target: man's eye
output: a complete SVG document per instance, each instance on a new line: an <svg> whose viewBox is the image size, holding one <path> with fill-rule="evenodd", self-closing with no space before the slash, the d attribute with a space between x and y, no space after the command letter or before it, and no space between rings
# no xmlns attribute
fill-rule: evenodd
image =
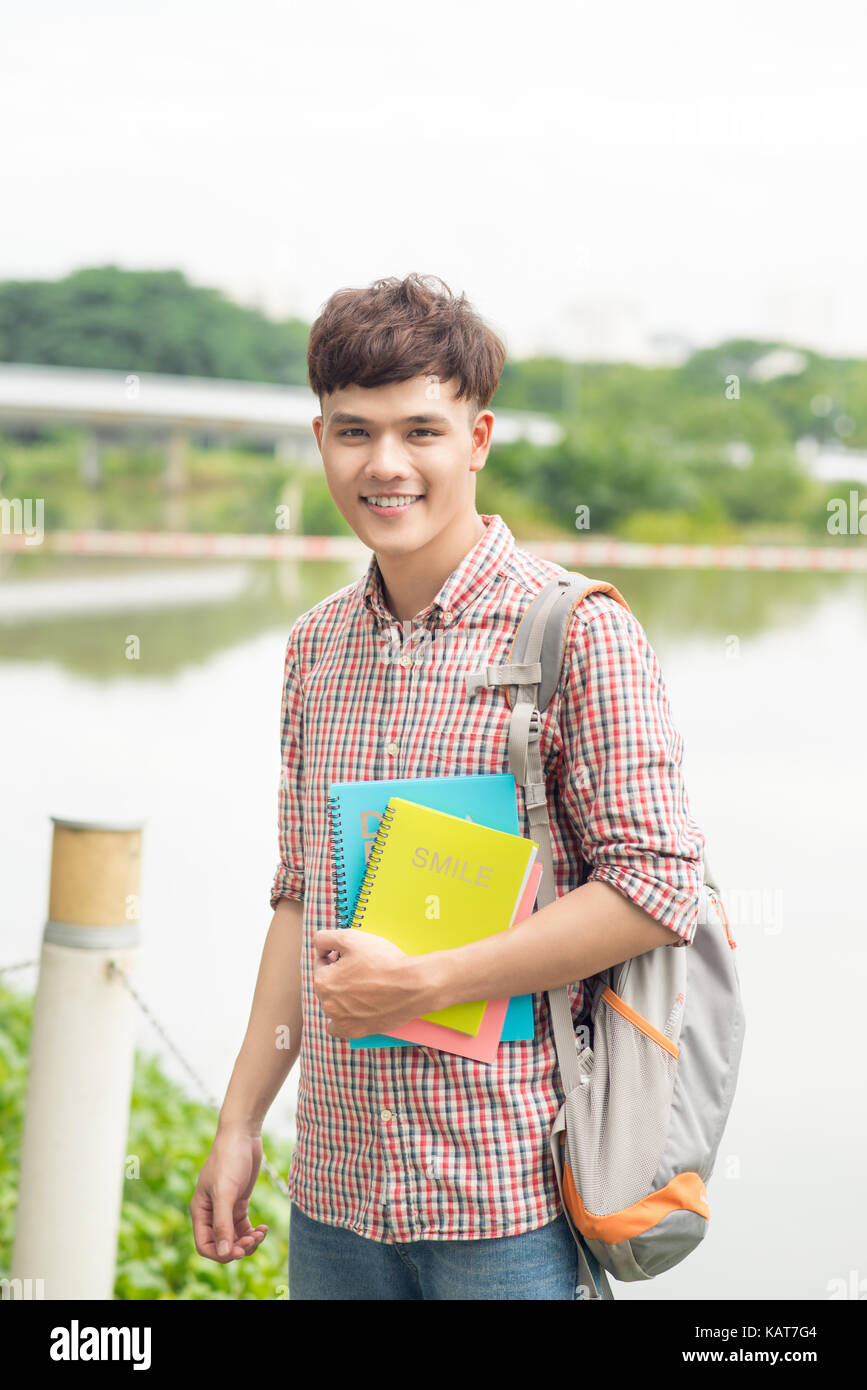
<svg viewBox="0 0 867 1390"><path fill-rule="evenodd" d="M361 433L365 431L359 427L352 427L338 432L339 437L343 437ZM412 431L412 433L418 433L435 436L440 432L433 430L419 427Z"/></svg>

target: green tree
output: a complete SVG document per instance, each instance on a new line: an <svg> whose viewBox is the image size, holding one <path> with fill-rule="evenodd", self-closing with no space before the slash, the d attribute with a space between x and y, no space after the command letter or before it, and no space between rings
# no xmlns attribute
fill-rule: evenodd
<svg viewBox="0 0 867 1390"><path fill-rule="evenodd" d="M254 309L234 304L216 289L192 286L179 271L128 271L112 265L79 270L56 282L18 281L0 283L0 359L9 362L100 368L128 372L150 372L305 385L308 326L298 319L277 323Z"/></svg>

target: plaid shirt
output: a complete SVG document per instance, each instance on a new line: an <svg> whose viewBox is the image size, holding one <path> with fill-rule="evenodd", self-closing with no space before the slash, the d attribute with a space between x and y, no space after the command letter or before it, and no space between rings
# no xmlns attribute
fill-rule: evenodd
<svg viewBox="0 0 867 1390"><path fill-rule="evenodd" d="M552 1222L561 1209L548 1139L563 1098L547 996L534 994L535 1039L502 1043L492 1066L420 1045L352 1051L347 1040L329 1036L313 986L313 932L338 925L328 790L332 781L507 772L509 710L503 690L487 689L468 699L463 683L467 669L504 660L529 598L563 567L521 551L500 516L483 516L486 532L411 624L400 625L385 605L375 555L364 577L316 604L293 624L287 646L281 718L282 775L279 797L279 863L270 898L272 909L283 896L304 899L303 1021L295 1144L289 1176L290 1196L309 1217L384 1242L495 1237L520 1233ZM541 749L548 793L557 896L580 886L582 857L593 879L605 881L671 929L677 946L693 940L705 837L691 818L681 773L682 739L673 724L658 661L639 622L609 595L591 594L572 612L561 684L542 719ZM576 1025L590 1006L580 980L567 987ZM531 838L521 787L517 788L520 833Z"/></svg>

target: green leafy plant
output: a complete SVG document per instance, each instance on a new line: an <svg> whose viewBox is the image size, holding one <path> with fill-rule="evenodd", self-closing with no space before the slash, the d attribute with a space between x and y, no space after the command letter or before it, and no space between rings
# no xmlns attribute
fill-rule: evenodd
<svg viewBox="0 0 867 1390"><path fill-rule="evenodd" d="M273 1186L267 1174L261 1170L250 1204L252 1224L267 1223L270 1233L253 1256L224 1266L197 1255L188 1206L200 1171L208 1155L216 1128L216 1115L209 1107L190 1100L176 1083L166 1077L156 1059L137 1052L127 1145L127 1174L124 1179L114 1294L117 1300L279 1299L288 1297L287 1275L289 1199ZM8 1275L14 1232L21 1131L25 1110L32 999L0 985L0 1275ZM264 1150L272 1165L285 1177L293 1145L263 1135Z"/></svg>

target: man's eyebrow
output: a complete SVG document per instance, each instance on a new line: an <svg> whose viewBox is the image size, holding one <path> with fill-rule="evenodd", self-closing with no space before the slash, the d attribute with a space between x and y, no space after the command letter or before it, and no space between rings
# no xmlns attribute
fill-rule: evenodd
<svg viewBox="0 0 867 1390"><path fill-rule="evenodd" d="M405 417L397 423L434 424L447 425L451 423L450 419L441 415L427 414L418 414ZM330 417L330 422L337 424L348 424L367 425L374 422L364 417L343 411L335 411Z"/></svg>

